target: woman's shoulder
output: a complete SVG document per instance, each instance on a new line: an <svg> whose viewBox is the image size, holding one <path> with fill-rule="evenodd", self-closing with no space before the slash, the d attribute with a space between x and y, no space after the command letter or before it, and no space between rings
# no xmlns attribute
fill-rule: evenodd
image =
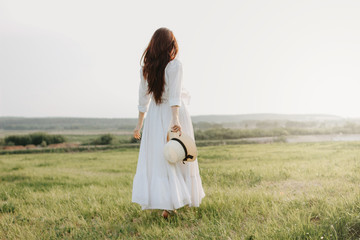
<svg viewBox="0 0 360 240"><path fill-rule="evenodd" d="M172 60L167 64L167 65L165 69L166 70L170 71L174 71L180 68L182 68L182 64L180 60L176 58Z"/></svg>

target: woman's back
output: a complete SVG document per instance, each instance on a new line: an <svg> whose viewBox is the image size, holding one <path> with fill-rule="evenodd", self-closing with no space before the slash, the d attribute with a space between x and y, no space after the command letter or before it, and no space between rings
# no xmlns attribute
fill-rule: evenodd
<svg viewBox="0 0 360 240"><path fill-rule="evenodd" d="M183 73L182 66L181 62L177 59L174 59L167 64L164 71L165 71L164 77L165 77L164 91L163 91L161 99L162 99L162 104L168 103L171 105L181 105L181 102L179 102L179 100L181 101L182 85L182 81ZM143 72L142 71L143 67L141 67L140 71L141 81L143 81L143 86L141 86L142 88L143 94L147 94L143 91L147 91L148 87L148 82L141 76L143 76ZM152 103L156 101L155 100L152 94L150 94Z"/></svg>

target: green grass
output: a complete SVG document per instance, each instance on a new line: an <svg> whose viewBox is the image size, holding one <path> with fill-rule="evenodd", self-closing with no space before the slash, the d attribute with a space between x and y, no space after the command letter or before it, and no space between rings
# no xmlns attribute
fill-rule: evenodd
<svg viewBox="0 0 360 240"><path fill-rule="evenodd" d="M206 196L199 208L184 207L174 216L167 221L160 217L161 210L149 210L141 211L139 206L131 202L132 182L137 163L138 149L121 149L98 152L24 154L0 156L0 239L360 239L360 142L277 144L254 144L227 146L199 147L199 164Z"/></svg>

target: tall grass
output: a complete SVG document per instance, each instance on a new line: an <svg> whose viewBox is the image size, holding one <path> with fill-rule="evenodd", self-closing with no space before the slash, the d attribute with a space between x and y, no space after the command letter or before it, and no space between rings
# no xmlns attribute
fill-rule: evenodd
<svg viewBox="0 0 360 240"><path fill-rule="evenodd" d="M132 181L137 163L138 149L124 149L99 152L25 154L0 156L0 239L358 239L360 235L360 192L359 188L360 172L360 143L356 142L316 143L286 144L281 143L267 144L199 147L199 162L203 184L206 195L199 208L184 207L167 221L160 217L161 210L150 210L142 211L138 205L131 202Z"/></svg>

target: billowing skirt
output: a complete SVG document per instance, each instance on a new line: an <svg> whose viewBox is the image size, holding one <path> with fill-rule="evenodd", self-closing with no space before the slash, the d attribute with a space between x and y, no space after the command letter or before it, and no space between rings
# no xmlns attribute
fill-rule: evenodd
<svg viewBox="0 0 360 240"><path fill-rule="evenodd" d="M168 101L157 106L152 98L144 123L136 172L133 182L132 201L141 205L143 209L159 209L172 210L180 208L186 205L193 207L198 207L202 199L205 195L199 173L198 161L182 163L181 161L175 164L169 163L164 159L163 153L163 149L166 142L167 132L170 128L172 113ZM186 104L189 100L186 95L183 95L181 107L179 109L179 118L182 130L194 139L194 132L190 116L188 112Z"/></svg>

